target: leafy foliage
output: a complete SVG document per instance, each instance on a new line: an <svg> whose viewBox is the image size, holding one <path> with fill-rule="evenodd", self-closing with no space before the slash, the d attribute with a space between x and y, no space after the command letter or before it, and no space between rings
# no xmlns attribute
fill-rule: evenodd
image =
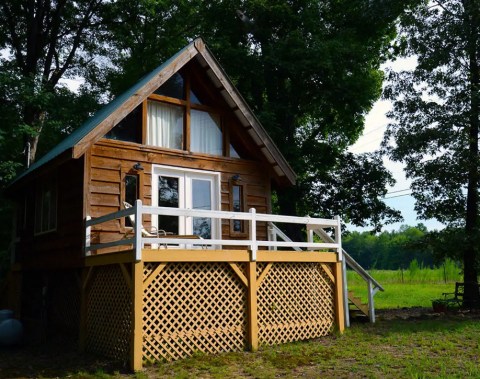
<svg viewBox="0 0 480 379"><path fill-rule="evenodd" d="M403 226L397 231L383 232L377 235L367 232L352 232L344 237L342 243L344 248L359 264L368 269L384 269L388 270L405 269L409 268L413 260L423 267L430 267L444 259L434 256L431 247L422 243L425 237L428 233L426 228L422 223L415 227L409 226Z"/></svg>
<svg viewBox="0 0 480 379"><path fill-rule="evenodd" d="M378 159L372 156L355 157L345 151L361 134L365 115L379 96L383 77L378 67L386 56L386 47L395 33L394 20L409 3L392 0L380 3L357 1L323 1L305 0L293 2L285 0L265 1L255 0L245 1L233 0L218 2L180 2L142 0L135 2L113 2L110 10L112 31L109 45L116 54L112 58L119 70L108 73L106 87L115 93L122 90L197 35L202 35L240 91L299 176L297 187L277 192L279 211L284 214L308 213L326 217L339 214L360 225L370 222L377 228L385 221L397 221L400 215L376 199L383 195L385 186L393 180ZM368 190L362 195L346 189L352 183L347 176L353 174ZM318 190L324 186L336 186L329 191L328 206L320 202Z"/></svg>
<svg viewBox="0 0 480 379"><path fill-rule="evenodd" d="M464 243L456 246L462 250L465 272L465 281L475 283L477 279L479 218L478 214L479 160L478 142L480 123L480 2L476 0L424 2L403 16L400 23L401 35L396 46L403 56L417 56L418 66L413 71L389 72L389 84L385 91L385 97L393 101L393 111L388 115L395 120L389 126L386 134L385 149L391 158L405 163L407 177L412 178L412 193L416 200L415 210L423 218L434 218L453 227L464 227ZM471 295L478 298L478 291L471 290ZM389 140L394 140L395 144L387 145Z"/></svg>

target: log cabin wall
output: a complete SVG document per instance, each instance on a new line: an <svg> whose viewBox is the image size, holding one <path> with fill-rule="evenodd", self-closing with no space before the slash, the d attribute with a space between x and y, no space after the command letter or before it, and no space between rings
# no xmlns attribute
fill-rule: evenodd
<svg viewBox="0 0 480 379"><path fill-rule="evenodd" d="M220 198L221 210L226 211L232 210L232 196L231 192L232 178L235 174L241 177L239 184L243 187L244 195L244 211L255 207L258 213L271 213L271 194L269 169L260 162L239 159L198 154L147 146L129 142L105 139L101 139L89 151L87 161L90 165L87 195L89 199L89 206L85 212L92 217L96 217L122 209L125 192L124 179L126 174L137 174L139 181L139 197L145 205L152 205L152 165L161 165L221 173ZM127 230L124 220L117 220L103 225L92 230L92 243L103 243L117 240L123 236ZM234 232L229 220L222 220L222 239L247 239L247 233L240 233ZM257 234L259 240L267 240L267 229L266 224L259 224ZM136 163L140 163L145 170L137 171L132 168ZM145 219L144 224L148 226L152 220ZM101 253L114 250L104 249ZM244 230L248 230L247 224Z"/></svg>
<svg viewBox="0 0 480 379"><path fill-rule="evenodd" d="M83 196L83 171L84 165L83 158L75 160L68 160L58 165L51 165L40 175L31 182L27 184L17 196L17 206L20 206L25 218L22 222L17 222L17 234L15 248L16 261L22 263L25 268L79 267L82 263L84 239ZM47 182L56 184L56 224L55 229L47 232L39 232L35 230L35 218L38 211L36 195L39 187Z"/></svg>

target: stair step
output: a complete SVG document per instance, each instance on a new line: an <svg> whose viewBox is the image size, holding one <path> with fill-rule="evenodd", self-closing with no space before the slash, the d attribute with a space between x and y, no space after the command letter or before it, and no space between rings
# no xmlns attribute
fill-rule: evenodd
<svg viewBox="0 0 480 379"><path fill-rule="evenodd" d="M367 316L369 315L369 309L368 304L362 303L362 302L361 298L355 296L354 292L352 291L348 291L348 298L351 304L352 304L359 310L364 314Z"/></svg>

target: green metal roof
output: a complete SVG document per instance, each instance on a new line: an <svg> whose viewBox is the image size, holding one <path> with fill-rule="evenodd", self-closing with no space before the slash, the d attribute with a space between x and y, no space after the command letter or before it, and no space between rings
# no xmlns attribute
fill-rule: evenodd
<svg viewBox="0 0 480 379"><path fill-rule="evenodd" d="M192 45L195 43L192 42L162 64L146 75L126 91L104 106L78 128L75 130L51 150L34 163L25 171L17 176L12 182L10 186L39 168L74 146L82 140L85 136L102 122L106 118L114 112L127 100L158 74L167 66Z"/></svg>

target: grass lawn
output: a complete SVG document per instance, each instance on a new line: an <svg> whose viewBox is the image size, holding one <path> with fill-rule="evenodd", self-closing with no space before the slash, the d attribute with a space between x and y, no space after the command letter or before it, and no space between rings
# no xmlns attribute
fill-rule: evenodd
<svg viewBox="0 0 480 379"><path fill-rule="evenodd" d="M388 283L383 285L385 292L377 292L374 298L376 309L391 309L407 307L431 307L433 299L443 298L442 293L454 292L455 284L433 283L435 284L421 283L416 284L408 283L403 284L397 283ZM361 297L364 302L367 303L367 287L365 283L361 284L353 284L349 285L349 289L354 291L355 295Z"/></svg>
<svg viewBox="0 0 480 379"><path fill-rule="evenodd" d="M409 319L380 319L376 324L356 323L342 335L336 334L316 340L263 348L255 353L244 352L215 355L200 354L186 360L149 366L140 372L132 374L93 358L88 359L65 353L59 345L56 352L47 351L43 348L37 351L8 351L0 349L0 378L21 378L28 377L51 378L179 378L274 378L282 377L333 378L480 378L480 314L473 314L427 315Z"/></svg>
<svg viewBox="0 0 480 379"><path fill-rule="evenodd" d="M149 368L143 373L143 377L211 377L215 378L230 377L276 378L274 377L380 378L480 378L480 320L451 317L437 318L432 319L379 321L376 325L364 324L355 324L342 335L336 335L314 341L297 343L266 348L256 353L233 353L216 356L199 356L182 362L160 365L154 368Z"/></svg>
<svg viewBox="0 0 480 379"><path fill-rule="evenodd" d="M433 270L429 269L420 269L412 276L408 271L403 274L399 270L395 271L383 270L372 270L371 275L385 288L384 292L378 291L374 298L376 309L391 309L407 307L431 307L433 299L440 299L444 298L443 293L453 293L455 289L455 281L450 281L446 283L441 279L441 272L437 269ZM361 297L363 302L367 303L367 285L355 272L348 272L348 289L354 291L355 295ZM461 282L461 277L456 279Z"/></svg>

